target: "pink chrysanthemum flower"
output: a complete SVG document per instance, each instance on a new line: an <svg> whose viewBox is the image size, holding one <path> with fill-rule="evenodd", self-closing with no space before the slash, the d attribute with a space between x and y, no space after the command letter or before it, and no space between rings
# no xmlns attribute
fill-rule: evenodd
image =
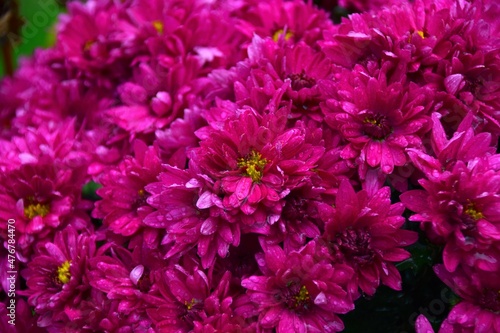
<svg viewBox="0 0 500 333"><path fill-rule="evenodd" d="M16 220L16 238L17 248L16 255L20 261L27 262L33 250L33 245L38 242L43 242L49 240L57 229L63 228L69 224L80 230L88 226L89 218L85 210L90 208L87 202L81 200L81 189L83 185L83 170L63 168L57 169L55 165L38 163L39 164L25 164L16 169L0 175L0 217L6 221L13 218ZM3 222L0 226L2 239L6 239L7 233L7 224Z"/></svg>
<svg viewBox="0 0 500 333"><path fill-rule="evenodd" d="M443 106L440 112L448 118L463 118L467 113L471 112L476 115L479 126L478 130L489 131L497 136L500 135L500 106L499 98L500 94L500 78L499 57L498 52L483 53L481 50L471 54L463 52L440 64L441 70L434 76L429 74L428 79L429 84L436 85L441 92L437 95L438 100L443 100Z"/></svg>
<svg viewBox="0 0 500 333"><path fill-rule="evenodd" d="M155 143L158 146L161 159L164 163L183 169L185 167L187 159L187 150L197 146L199 139L195 134L197 130L206 125L206 121L201 116L199 108L194 106L189 109L184 109L184 117L175 119L168 128L164 130L157 130L155 134L156 138Z"/></svg>
<svg viewBox="0 0 500 333"><path fill-rule="evenodd" d="M117 304L117 312L123 315L128 315L132 313L146 316L145 310L145 306L150 300L148 293L156 282L154 279L157 275L153 272L163 268L165 264L159 251L150 249L143 245L139 245L134 248L132 253L121 247L117 246L111 247L105 254L99 255L89 260L89 270L87 273L90 279L90 285L96 289L105 293L107 298L111 300L116 300Z"/></svg>
<svg viewBox="0 0 500 333"><path fill-rule="evenodd" d="M237 67L232 70L236 76L234 86L234 100L240 105L249 105L260 110L259 99L267 104L274 91L282 87L287 87L281 101L293 101L291 118L298 118L304 115L318 121L322 121L322 114L319 108L319 103L321 99L318 82L325 79L330 79L333 75L333 67L323 53L314 49L302 42L292 45L277 44L269 38L263 39L256 35L248 49L248 60L239 63ZM272 84L275 89L270 89Z"/></svg>
<svg viewBox="0 0 500 333"><path fill-rule="evenodd" d="M301 188L290 192L286 199L286 202L282 212L281 217L276 224L275 234L269 237L277 242L284 241L283 246L285 251L289 252L293 250L298 250L305 245L308 239L314 239L320 235L320 230L318 226L318 221L320 221L317 210L318 203L321 199L320 195L323 191L318 188L314 188L311 183Z"/></svg>
<svg viewBox="0 0 500 333"><path fill-rule="evenodd" d="M326 12L319 9L312 5L312 2L306 2L298 0L291 1L273 0L268 2L254 1L248 1L252 4L240 15L241 21L237 27L250 38L255 34L263 37L272 37L274 41L283 40L291 44L302 41L311 46L321 38L321 34L323 30L330 29L333 25Z"/></svg>
<svg viewBox="0 0 500 333"><path fill-rule="evenodd" d="M161 243L171 246L166 255L166 259L178 254L185 253L195 246L198 250L198 254L201 258L202 267L208 268L213 265L216 255L223 258L228 254L230 245L235 246L239 245L241 231L238 223L228 221L223 211L210 203L213 197L210 191L213 186L195 172L196 166L191 162L188 170L182 170L166 165L163 172L159 175L159 181L148 185L146 189L152 196L147 200L157 211L150 214L144 219L144 224L151 227L165 229L167 233Z"/></svg>
<svg viewBox="0 0 500 333"><path fill-rule="evenodd" d="M113 85L113 81L128 77L130 54L138 52L138 50L128 49L126 41L119 32L118 27L123 27L122 18L124 14L124 9L117 6L116 2L92 0L84 4L77 2L73 2L68 5L68 14L62 16L59 22L56 49L60 51L67 63L66 67L78 69L81 74L97 83L97 85L108 86Z"/></svg>
<svg viewBox="0 0 500 333"><path fill-rule="evenodd" d="M24 164L50 163L59 168L85 169L91 161L92 157L81 144L75 129L75 120L69 120L58 123L51 122L37 127L27 127L23 129L22 135L16 135L11 137L9 141L4 144L0 145L0 169L6 170L13 170Z"/></svg>
<svg viewBox="0 0 500 333"><path fill-rule="evenodd" d="M439 333L479 333L496 332L500 331L500 285L497 272L484 275L467 272L459 270L453 273L448 272L443 265L438 265L433 268L439 278L445 282L451 289L463 299L452 308L446 319L441 326Z"/></svg>
<svg viewBox="0 0 500 333"><path fill-rule="evenodd" d="M404 193L399 197L406 207L416 213L409 220L420 222L423 229L427 231L429 237L436 242L445 242L443 257L446 268L450 271L454 271L460 263L488 271L494 271L499 269L500 233L499 225L500 219L498 208L500 204L500 173L492 168L488 157L474 159L466 163L458 160L450 170L434 170L433 175L427 179L422 179L418 181L424 190L413 190Z"/></svg>
<svg viewBox="0 0 500 333"><path fill-rule="evenodd" d="M338 0L339 5L352 11L362 12L369 11L375 11L385 7L389 7L393 5L401 5L401 2L405 1L387 0L377 0L373 1L363 0Z"/></svg>
<svg viewBox="0 0 500 333"><path fill-rule="evenodd" d="M145 189L146 185L155 182L161 170L161 163L158 156L157 150L153 147L147 147L142 141L136 141L134 157L127 157L115 168L110 169L102 175L99 180L103 187L98 189L97 194L103 199L95 203L95 208L92 215L97 218L103 218L103 222L114 233L129 237L135 235L143 227L142 220L154 210L147 203L148 194Z"/></svg>
<svg viewBox="0 0 500 333"><path fill-rule="evenodd" d="M411 83L406 84L403 76L400 81L392 83L387 81L382 70L376 77L370 77L363 68L358 68L354 73L344 71L340 82L336 83L325 81L325 93L332 95L322 106L326 122L333 128L339 130L348 143L341 153L342 158L354 160L360 167L360 174L364 173L367 167L379 167L384 173L389 174L393 172L395 166L404 166L409 160L404 149L412 147L422 148L421 136L428 131L430 123L425 113L429 106L427 90L422 89Z"/></svg>
<svg viewBox="0 0 500 333"><path fill-rule="evenodd" d="M364 190L356 193L348 180L341 181L334 206L324 204L320 211L325 222L324 240L329 243L332 259L336 262L346 264L353 268L355 272L353 283L368 295L373 295L380 283L396 290L401 290L401 276L394 264L410 257L410 253L402 248L415 243L418 237L416 232L401 229L405 221L402 215L404 207L401 203L391 204L389 187L385 187L370 195Z"/></svg>
<svg viewBox="0 0 500 333"><path fill-rule="evenodd" d="M230 328L238 330L245 329L247 325L244 319L237 315L233 314L233 302L229 288L230 273L224 274L215 286L212 276L194 266L189 271L177 264L175 267L169 268L159 278L156 291L152 293L157 299L153 307L147 309L147 313L154 323L156 331L160 333L192 331L197 333L212 332Z"/></svg>
<svg viewBox="0 0 500 333"><path fill-rule="evenodd" d="M103 331L108 332L133 333L137 332L144 333L157 333L154 329L151 321L144 312L130 311L125 316L119 307L119 302L115 300L110 300L104 292L91 288L85 293L85 297L73 308L67 308L65 312L68 316L67 320L51 324L46 330L51 333L89 333Z"/></svg>
<svg viewBox="0 0 500 333"><path fill-rule="evenodd" d="M248 276L258 274L259 268L257 263L255 260L255 255L262 250L258 239L259 235L256 233L247 233L242 235L239 246L235 247L231 247L226 257L217 259L214 264L214 277L219 278L224 272L229 271L231 274L231 283L234 288L241 289L241 280Z"/></svg>
<svg viewBox="0 0 500 333"><path fill-rule="evenodd" d="M24 293L29 296L29 304L35 307L35 311L39 316L38 325L42 327L48 327L59 322L66 322L71 318L73 309L76 308L90 287L86 274L88 269L88 260L96 254L95 236L90 236L86 234L78 234L74 228L69 227L56 234L54 241L43 244L38 244L37 252L28 265L27 269L22 272L22 276L26 279L27 289Z"/></svg>
<svg viewBox="0 0 500 333"><path fill-rule="evenodd" d="M266 330L275 328L278 333L297 332L339 332L345 328L337 314L348 312L354 308L350 293L346 291L346 287L353 273L351 268L343 264L333 265L317 256L317 244L313 241L299 251L285 253L283 249L276 245L266 245L265 242L261 242L264 252L257 256L257 260L261 268L263 275L254 275L243 279L241 283L243 287L247 288L247 293L251 301L256 305L259 316L259 326Z"/></svg>
<svg viewBox="0 0 500 333"><path fill-rule="evenodd" d="M15 112L16 116L10 115L7 131L9 140L15 137L17 147L23 155L15 156L15 152L11 152L13 162L23 156L25 162L33 163L33 157L23 153L32 154L42 152L46 155L51 154L55 157L74 158L77 152L94 158L89 171L92 175L102 171L102 164L109 164L117 161L125 154L129 152L128 146L123 144L124 133L116 133L116 125L105 121L103 111L111 106L113 99L114 91L96 86L77 78L72 77L70 71L65 70L61 59L52 60L54 49L36 51L34 57L28 61L22 61L20 69L11 80L13 84L3 84L0 90L0 113L6 112L10 114ZM21 146L19 142L24 135L28 141ZM45 144L50 147L49 151L44 151ZM122 144L125 148L119 146L116 141ZM3 104L3 100L11 101ZM35 129L39 132L33 135ZM65 156L72 149L72 153ZM30 157L31 161L25 158Z"/></svg>
<svg viewBox="0 0 500 333"><path fill-rule="evenodd" d="M191 150L191 157L202 173L210 177L214 183L212 193L204 193L198 204L199 208L207 208L215 205L239 219L243 225L264 228L266 223L273 224L278 220L284 203L282 199L287 196L292 189L300 187L314 174L313 169L323 153L324 147L314 146L306 141L306 131L302 128L285 129L286 117L289 112L289 108L283 107L275 112L261 116L252 109L241 110L236 119L228 119L220 129L209 129L201 133L208 132L205 139L201 140L200 147Z"/></svg>
<svg viewBox="0 0 500 333"><path fill-rule="evenodd" d="M22 66L13 79L18 87L7 92L18 95L13 100L21 99L30 103L20 103L15 106L16 116L11 122L11 126L20 130L30 126L38 127L39 126L54 127L54 123L67 122L70 118L74 118L74 122L78 129L83 128L89 130L102 125L104 110L112 105L114 91L109 89L101 88L89 84L67 73L59 73L56 66L43 59L54 50L39 50L31 60L23 62ZM26 87L27 82L31 83Z"/></svg>
<svg viewBox="0 0 500 333"><path fill-rule="evenodd" d="M115 123L134 137L137 133L150 133L157 129L164 128L177 118L182 116L182 110L188 106L188 100L193 97L196 92L196 85L195 80L199 75L201 65L195 57L189 56L183 59L178 59L175 64L163 64L158 60L153 60L149 62L140 62L134 69L134 74L132 79L118 87L118 93L120 97L120 104L105 111L111 123Z"/></svg>
<svg viewBox="0 0 500 333"><path fill-rule="evenodd" d="M435 158L418 149L408 149L408 153L413 163L418 169L424 173L427 178L434 180L441 177L441 171L446 170L451 170L454 165L458 160L466 163L475 159L489 156L493 161L496 150L492 145L493 141L491 133L484 132L474 135L473 123L474 115L470 112L460 123L456 131L450 139L447 138L447 134L443 125L440 120L441 116L437 113L432 114L433 128L431 138L431 145Z"/></svg>
<svg viewBox="0 0 500 333"><path fill-rule="evenodd" d="M177 58L191 55L195 57L204 68L205 73L216 68L228 68L245 57L243 45L250 39L241 32L234 28L238 21L234 12L236 8L231 6L230 2L187 0L189 1L135 0L128 11L130 19L130 28L139 30L131 33L139 43L143 42L147 46L150 53L159 55L163 62L175 63ZM240 3L236 6L241 7L244 3Z"/></svg>

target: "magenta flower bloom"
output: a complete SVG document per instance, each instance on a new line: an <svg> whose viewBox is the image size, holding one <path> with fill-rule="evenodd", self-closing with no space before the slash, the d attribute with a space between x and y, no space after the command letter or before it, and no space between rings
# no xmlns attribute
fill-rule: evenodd
<svg viewBox="0 0 500 333"><path fill-rule="evenodd" d="M380 283L396 290L401 290L401 276L394 264L410 257L410 253L401 248L415 243L418 237L416 232L401 229L405 221L402 215L404 207L401 203L391 204L389 187L385 187L370 195L364 190L356 193L349 181L343 180L340 185L336 198L334 207L324 204L321 213L325 222L325 230L323 239L329 243L332 258L335 262L348 265L354 269L355 274L352 282L368 295L373 295Z"/></svg>
<svg viewBox="0 0 500 333"><path fill-rule="evenodd" d="M251 38L255 33L263 38L272 37L274 41L283 40L291 44L302 41L311 46L322 37L322 31L331 28L333 24L328 17L326 12L318 9L309 2L299 1L295 0L293 1L273 0L268 2L255 1L240 15L241 21L238 27L244 34Z"/></svg>
<svg viewBox="0 0 500 333"><path fill-rule="evenodd" d="M461 161L467 163L477 158L489 157L492 163L494 163L496 149L492 145L492 134L483 132L476 135L474 134L473 123L474 115L470 112L460 123L456 131L450 139L447 138L447 134L440 119L442 117L437 113L432 114L433 127L431 139L431 143L435 158L418 149L408 149L408 153L414 165L425 174L425 177L434 181L439 179L442 175L442 170L451 170L457 161Z"/></svg>
<svg viewBox="0 0 500 333"><path fill-rule="evenodd" d="M459 20L452 16L460 5L456 0L443 0L441 1L385 1L388 6L369 13L353 14L342 20L341 24L331 31L324 33L325 40L319 42L324 52L334 63L347 68L352 68L357 64L362 64L368 67L372 65L378 66L382 62L391 62L396 67L415 74L414 78L419 81L423 79L422 74L431 74L421 70L436 66L438 62L453 53L453 44L459 44L463 42L463 38L455 38L462 32L461 28L468 25L462 16ZM366 1L348 0L343 3L355 3L368 5ZM369 5L375 7L384 1L370 1Z"/></svg>
<svg viewBox="0 0 500 333"><path fill-rule="evenodd" d="M437 85L441 91L438 95L438 98L444 101L444 105L440 112L448 118L452 118L462 117L471 111L476 117L479 124L479 130L491 132L496 136L500 135L500 116L498 115L500 90L498 83L500 79L500 70L498 67L498 54L494 52L493 53L485 53L478 51L472 54L465 53L454 56L450 59L440 64L443 70L439 71L435 76L429 75L429 83L433 85Z"/></svg>
<svg viewBox="0 0 500 333"><path fill-rule="evenodd" d="M50 324L51 325L45 329L51 333L88 333L100 331L132 333L136 332L147 333L157 333L153 328L151 320L144 314L144 309L141 314L136 311L130 311L125 314L120 310L118 301L109 299L106 294L92 288L85 293L86 297L82 299L76 307L65 310L68 316L68 320Z"/></svg>
<svg viewBox="0 0 500 333"><path fill-rule="evenodd" d="M241 231L238 223L228 221L226 214L216 206L206 205L213 197L210 191L213 185L206 181L203 177L196 174L196 166L190 162L190 169L182 170L166 165L159 177L159 181L148 185L145 189L152 195L147 201L158 210L145 217L144 222L147 226L166 230L166 234L161 244L168 244L170 248L164 257L169 258L175 255L188 252L192 248L196 246L204 268L211 267L214 262L216 255L223 258L228 254L230 244L237 247L239 244Z"/></svg>
<svg viewBox="0 0 500 333"><path fill-rule="evenodd" d="M156 282L154 279L157 275L155 271L163 269L165 264L160 251L150 249L144 244L138 244L131 253L124 248L119 246L113 246L105 253L94 257L89 260L89 270L87 273L90 285L94 288L105 293L107 299L116 301L117 305L117 312L127 316L132 314L146 317L145 308L151 300L148 293Z"/></svg>
<svg viewBox="0 0 500 333"><path fill-rule="evenodd" d="M74 228L69 227L55 235L54 241L43 244L38 244L37 252L28 264L28 268L22 272L27 284L27 289L24 293L29 296L29 304L35 307L35 311L39 316L38 325L42 327L49 327L60 322L65 323L71 318L72 312L76 309L90 287L87 276L88 264L87 260L93 257L96 253L95 236L90 236L86 234L78 234Z"/></svg>
<svg viewBox="0 0 500 333"><path fill-rule="evenodd" d="M445 242L443 257L446 268L450 271L454 271L460 263L470 266L474 266L481 270L494 271L499 269L500 231L499 227L500 219L499 209L500 205L500 173L492 168L487 157L475 159L467 163L457 161L453 167L443 172L436 171L432 178L419 180L424 190L413 190L404 193L399 197L406 207L416 213L409 220L420 222L423 229L427 231L429 237L436 242Z"/></svg>
<svg viewBox="0 0 500 333"><path fill-rule="evenodd" d="M450 287L457 294L462 298L462 301L455 305L440 328L439 333L452 333L456 332L473 333L477 333L496 332L500 330L500 284L498 278L498 271L487 274L479 274L467 272L460 270L453 273L448 272L443 265L435 265L434 270L438 277Z"/></svg>
<svg viewBox="0 0 500 333"><path fill-rule="evenodd" d="M322 114L319 108L321 97L318 81L332 78L334 68L322 52L316 50L302 42L292 45L281 45L276 43L269 38L263 39L256 35L248 49L249 56L248 60L239 63L237 67L231 71L235 78L234 89L235 99L238 104L245 104L260 110L260 101L267 104L274 91L282 87L287 87L281 101L292 100L292 113L289 117L298 118L304 115L318 121L322 121Z"/></svg>
<svg viewBox="0 0 500 333"><path fill-rule="evenodd" d="M82 170L86 169L92 158L91 153L87 152L77 138L78 134L76 133L74 120L67 120L56 124L50 123L35 127L27 127L23 129L22 135L12 136L9 141L0 147L0 155L4 158L0 163L0 167L6 171L16 169L24 164L52 164L58 168L70 168L79 172L83 178Z"/></svg>
<svg viewBox="0 0 500 333"><path fill-rule="evenodd" d="M196 131L206 125L206 121L201 117L200 110L193 105L193 108L184 110L184 117L175 119L168 128L164 130L157 130L155 134L156 136L155 144L158 146L161 158L163 162L181 169L185 167L187 159L187 150L196 146L199 141L195 134Z"/></svg>
<svg viewBox="0 0 500 333"><path fill-rule="evenodd" d="M143 227L142 220L153 210L147 203L148 194L145 189L146 185L155 181L161 170L161 165L157 151L154 147L148 147L141 141L135 142L135 157L127 157L115 168L110 169L102 175L100 181L103 187L97 190L97 194L103 199L95 203L95 208L92 215L97 218L103 218L103 222L112 232L126 236L131 236L136 234Z"/></svg>
<svg viewBox="0 0 500 333"><path fill-rule="evenodd" d="M245 320L239 316L233 314L233 302L229 287L230 273L225 273L215 286L211 275L192 266L192 274L178 264L174 267L169 268L164 272L158 272L161 276L158 281L156 290L150 294L156 296L154 307L147 308L147 313L154 323L157 332L185 332L192 331L201 333L206 332L225 331L222 329L247 329Z"/></svg>
<svg viewBox="0 0 500 333"><path fill-rule="evenodd" d="M361 12L368 11L375 11L380 9L384 7L389 7L393 5L401 5L401 1L389 0L377 0L373 1L363 0L338 0L339 5L350 10Z"/></svg>
<svg viewBox="0 0 500 333"><path fill-rule="evenodd" d="M86 76L104 86L110 85L112 81L128 76L130 59L127 59L130 53L134 53L139 50L127 50L125 41L119 37L124 35L119 33L118 27L124 27L121 21L124 9L118 7L115 2L91 0L85 4L75 2L68 5L68 14L61 17L58 28L59 32L56 47L67 61L67 67L78 69Z"/></svg>
<svg viewBox="0 0 500 333"><path fill-rule="evenodd" d="M430 123L426 113L429 104L426 96L428 92L411 83L407 85L403 76L399 82L387 82L382 71L377 77L370 77L364 69L358 68L355 73L342 72L342 81L338 83L325 82L325 90L337 92L322 105L326 122L333 128L339 130L348 143L342 152L342 158L355 160L360 166L360 171L370 167L380 167L384 173L389 174L393 172L395 166L404 166L409 160L404 149L412 147L421 149L422 145L421 136L428 131Z"/></svg>
<svg viewBox="0 0 500 333"><path fill-rule="evenodd" d="M130 133L132 137L139 133L150 133L157 129L164 128L177 118L182 117L182 110L188 106L188 100L194 96L200 89L197 85L195 80L200 74L201 65L195 57L188 57L177 60L175 64L163 64L158 60L152 60L148 62L140 62L134 68L134 73L131 80L119 86L118 91L120 98L120 104L105 111L111 122Z"/></svg>
<svg viewBox="0 0 500 333"><path fill-rule="evenodd" d="M278 221L274 230L275 234L269 237L278 243L282 241L284 242L283 246L285 251L298 250L305 245L307 239L314 239L320 236L320 230L318 226L319 221L320 221L317 210L318 203L321 199L320 195L323 191L313 188L312 184L309 184L303 188L293 191L287 196L285 206L283 207L282 216Z"/></svg>
<svg viewBox="0 0 500 333"><path fill-rule="evenodd" d="M200 143L200 147L191 150L191 157L202 173L210 177L214 182L212 191L202 194L197 204L198 208L207 208L215 206L225 210L247 226L259 225L258 229L264 228L266 223L272 225L278 220L284 203L282 199L287 196L292 189L300 187L310 177L314 174L312 170L324 151L323 147L313 145L306 142L306 131L302 128L285 129L288 108L282 108L274 113L262 116L252 109L243 110L235 119L228 119L220 129L207 129L208 135Z"/></svg>
<svg viewBox="0 0 500 333"><path fill-rule="evenodd" d="M337 314L346 313L354 308L350 293L346 289L353 273L352 269L342 263L333 265L326 260L317 256L318 245L313 241L299 251L285 253L283 249L276 245L266 245L264 241L261 242L264 252L256 256L263 275L253 275L242 280L241 285L247 289L247 293L250 299L255 305L259 314L258 324L265 329L271 329L275 328L278 333L295 332L338 332L343 330L344 326Z"/></svg>
<svg viewBox="0 0 500 333"><path fill-rule="evenodd" d="M244 47L250 38L234 28L238 23L239 13L235 12L238 8L243 6L245 2L225 1L204 1L192 0L186 1L140 0L134 2L127 12L131 18L128 27L132 30L129 34L135 38L135 43L144 43L148 48L149 52L160 57L165 65L168 61L171 65L177 62L178 57L182 58L188 55L194 56L204 68L204 73L216 68L229 68L245 57Z"/></svg>
<svg viewBox="0 0 500 333"><path fill-rule="evenodd" d="M89 206L86 202L81 200L81 190L83 183L83 170L63 168L57 169L54 165L38 163L39 164L25 164L16 169L0 175L0 217L6 221L12 218L16 220L16 236L17 248L16 255L20 261L27 262L33 251L33 245L50 240L56 230L71 225L77 229L81 229L87 227L90 219L85 211ZM2 239L7 239L7 223L1 223L0 228Z"/></svg>

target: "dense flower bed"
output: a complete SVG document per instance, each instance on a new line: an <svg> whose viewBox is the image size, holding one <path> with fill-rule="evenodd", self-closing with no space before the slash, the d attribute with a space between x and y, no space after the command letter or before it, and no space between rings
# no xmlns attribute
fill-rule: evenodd
<svg viewBox="0 0 500 333"><path fill-rule="evenodd" d="M0 327L2 332L335 332L344 331L343 315L355 310L360 299L371 299L383 285L396 291L403 288L400 270L412 258L408 247L417 242L438 249L438 256L426 262L457 296L439 332L500 332L500 156L497 152L500 127L500 6L493 0L341 1L340 6L354 12L335 24L327 11L308 1L207 0L92 0L68 3L68 12L58 20L56 45L24 60L15 75L0 82L0 235L4 245L0 250L1 280ZM16 269L16 327L10 324L8 272ZM416 326L417 332L433 332L428 320L420 315ZM332 12L341 7L333 0L317 3ZM14 237L7 221L16 221Z"/></svg>

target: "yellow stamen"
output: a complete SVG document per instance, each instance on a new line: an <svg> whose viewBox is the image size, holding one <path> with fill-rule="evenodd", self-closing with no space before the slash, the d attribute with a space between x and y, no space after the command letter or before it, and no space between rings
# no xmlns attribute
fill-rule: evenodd
<svg viewBox="0 0 500 333"><path fill-rule="evenodd" d="M378 120L367 118L365 118L364 121L364 123L370 123L377 126L381 126L380 125L377 121Z"/></svg>
<svg viewBox="0 0 500 333"><path fill-rule="evenodd" d="M153 26L160 35L163 34L164 30L164 25L161 21L157 20L152 22Z"/></svg>
<svg viewBox="0 0 500 333"><path fill-rule="evenodd" d="M273 41L277 42L281 37L283 35L284 31L283 29L279 29L274 33L272 37ZM285 41L286 41L290 40L293 36L293 33L289 31L287 31L284 37Z"/></svg>
<svg viewBox="0 0 500 333"><path fill-rule="evenodd" d="M193 297L190 302L186 301L185 300L184 304L186 307L188 311L192 309L196 303L196 301Z"/></svg>
<svg viewBox="0 0 500 333"><path fill-rule="evenodd" d="M84 52L85 51L89 51L92 46L93 45L95 41L94 40L90 40L86 42L85 43L83 47Z"/></svg>
<svg viewBox="0 0 500 333"><path fill-rule="evenodd" d="M470 217L476 221L484 218L484 216L476 207L474 203L470 202L469 203L466 207L465 212L465 214L469 215Z"/></svg>
<svg viewBox="0 0 500 333"><path fill-rule="evenodd" d="M263 172L263 170L266 165L268 161L264 158L263 158L261 154L253 150L247 158L240 158L238 161L238 167L244 168L245 175L249 176L253 182L257 182L261 180Z"/></svg>
<svg viewBox="0 0 500 333"><path fill-rule="evenodd" d="M45 217L49 212L49 206L46 204L34 203L32 203L27 206L25 206L24 210L24 214L27 218L32 219L37 216Z"/></svg>
<svg viewBox="0 0 500 333"><path fill-rule="evenodd" d="M71 261L65 261L62 265L58 267L57 272L57 278L60 283L64 284L68 283L71 277L71 273L69 272Z"/></svg>
<svg viewBox="0 0 500 333"><path fill-rule="evenodd" d="M139 189L141 190L138 190L138 193L141 197L145 195L145 191L143 189Z"/></svg>
<svg viewBox="0 0 500 333"><path fill-rule="evenodd" d="M299 305L310 301L310 298L309 293L306 287L306 286L303 285L300 289L299 293L295 296L295 306L298 307Z"/></svg>
<svg viewBox="0 0 500 333"><path fill-rule="evenodd" d="M414 31L423 39L425 38L425 34L424 31L420 30L416 30L418 31ZM413 33L411 33L408 39L409 44L412 40Z"/></svg>

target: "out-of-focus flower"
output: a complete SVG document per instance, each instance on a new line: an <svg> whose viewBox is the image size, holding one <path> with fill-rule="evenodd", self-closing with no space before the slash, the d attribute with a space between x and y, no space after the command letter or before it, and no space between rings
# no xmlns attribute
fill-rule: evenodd
<svg viewBox="0 0 500 333"><path fill-rule="evenodd" d="M81 199L81 189L83 185L84 170L64 168L59 169L55 166L47 163L38 163L36 164L23 164L18 168L0 175L0 217L6 221L13 218L16 220L16 241L17 249L16 254L19 260L23 262L28 261L36 243L42 243L50 240L56 231L69 225L79 229L87 227L89 222L89 217L85 211L90 206ZM7 234L7 224L3 223L1 227L1 237L6 240Z"/></svg>
<svg viewBox="0 0 500 333"><path fill-rule="evenodd" d="M295 43L302 41L311 46L321 38L322 31L331 29L333 25L329 19L327 13L313 6L311 2L306 2L299 0L288 1L278 0L273 0L268 2L264 2L252 0L247 2L251 3L241 14L239 23L237 28L250 37L256 34L262 37L271 37L276 41L283 40L289 43Z"/></svg>

